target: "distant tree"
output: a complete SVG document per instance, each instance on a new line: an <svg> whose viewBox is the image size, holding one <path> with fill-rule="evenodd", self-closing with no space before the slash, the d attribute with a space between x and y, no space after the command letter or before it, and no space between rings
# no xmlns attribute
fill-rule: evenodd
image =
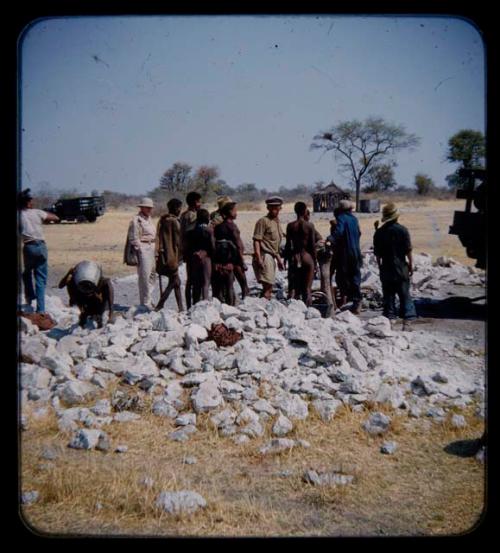
<svg viewBox="0 0 500 553"><path fill-rule="evenodd" d="M232 198L235 196L236 192L236 188L233 187L227 184L224 180L220 179L218 184L219 188L219 194L228 196Z"/></svg>
<svg viewBox="0 0 500 553"><path fill-rule="evenodd" d="M176 162L160 177L160 187L165 190L171 193L176 193L185 194L191 186L192 177L191 176L192 167L188 164L183 162Z"/></svg>
<svg viewBox="0 0 500 553"><path fill-rule="evenodd" d="M388 163L384 164L373 165L369 168L364 177L364 182L367 183L363 189L364 192L376 192L389 190L397 186L397 183L394 175L393 164Z"/></svg>
<svg viewBox="0 0 500 553"><path fill-rule="evenodd" d="M419 195L428 195L435 187L433 180L427 175L421 173L415 174L415 179L414 184Z"/></svg>
<svg viewBox="0 0 500 553"><path fill-rule="evenodd" d="M219 168L215 166L201 165L196 171L193 177L191 185L192 188L200 193L205 201L211 196L219 193L221 186L221 182L219 178Z"/></svg>
<svg viewBox="0 0 500 553"><path fill-rule="evenodd" d="M93 189L91 192L91 196L98 196L100 195L98 190L97 189Z"/></svg>
<svg viewBox="0 0 500 553"><path fill-rule="evenodd" d="M452 162L460 162L463 168L484 168L483 162L486 154L485 138L482 132L468 129L460 131L451 137L448 142L448 148L447 159Z"/></svg>
<svg viewBox="0 0 500 553"><path fill-rule="evenodd" d="M362 122L355 120L340 122L325 132L321 132L314 137L310 149L322 149L326 152L332 151L337 158L346 160L338 166L341 172L349 175L355 187L356 193L356 210L359 210L359 199L361 184L363 177L372 164L391 157L401 150L415 148L421 141L416 135L407 133L402 125L395 125L388 123L381 118L371 117Z"/></svg>
<svg viewBox="0 0 500 553"><path fill-rule="evenodd" d="M255 183L244 183L237 186L235 192L235 197L240 201L249 202L258 201L261 197L261 191L257 187Z"/></svg>
<svg viewBox="0 0 500 553"><path fill-rule="evenodd" d="M325 185L325 181L321 180L314 182L314 187L315 191L318 191L322 189Z"/></svg>

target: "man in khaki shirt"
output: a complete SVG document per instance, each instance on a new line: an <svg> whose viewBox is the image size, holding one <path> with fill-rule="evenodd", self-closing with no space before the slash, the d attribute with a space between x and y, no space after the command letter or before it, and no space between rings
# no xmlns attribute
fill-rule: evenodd
<svg viewBox="0 0 500 553"><path fill-rule="evenodd" d="M275 280L276 262L279 270L284 270L284 266L283 261L280 256L280 245L284 235L279 219L279 213L282 208L283 200L278 197L271 197L266 200L266 205L268 210L268 214L258 220L255 226L253 237L254 251L254 255L252 264L257 279L263 286L263 291L262 296L267 299L271 299L272 289Z"/></svg>

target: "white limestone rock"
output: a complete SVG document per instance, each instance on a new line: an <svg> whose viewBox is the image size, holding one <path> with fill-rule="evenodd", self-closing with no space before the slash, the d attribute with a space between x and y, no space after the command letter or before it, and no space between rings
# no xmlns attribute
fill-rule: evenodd
<svg viewBox="0 0 500 553"><path fill-rule="evenodd" d="M280 437L286 435L293 430L293 425L291 421L286 417L280 414L273 425L272 430L273 435Z"/></svg>
<svg viewBox="0 0 500 553"><path fill-rule="evenodd" d="M223 404L223 398L216 381L210 379L200 384L199 388L191 396L193 407L196 413L206 412L215 409Z"/></svg>
<svg viewBox="0 0 500 553"><path fill-rule="evenodd" d="M182 490L183 491L170 492L164 491L160 493L156 501L156 506L167 513L171 515L177 516L194 513L201 508L205 508L207 504L206 500L199 494L197 492Z"/></svg>
<svg viewBox="0 0 500 553"><path fill-rule="evenodd" d="M380 412L375 412L362 424L362 428L370 434L374 435L378 435L383 434L388 431L390 425L391 419L387 416Z"/></svg>

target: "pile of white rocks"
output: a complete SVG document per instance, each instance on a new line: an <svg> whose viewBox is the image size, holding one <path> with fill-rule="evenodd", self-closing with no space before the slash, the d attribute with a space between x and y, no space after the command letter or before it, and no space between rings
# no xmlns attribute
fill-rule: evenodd
<svg viewBox="0 0 500 553"><path fill-rule="evenodd" d="M242 443L263 435L267 426L275 438L264 451L306 445L289 439L296 421L306 419L313 411L325 421L331 420L340 406L347 405L359 412L371 404L388 405L413 417L429 417L440 422L450 415L449 410L477 401L480 413L484 413L484 356L474 355L447 335L416 330L409 332L392 330L389 319L379 316L364 321L348 311L329 319L322 319L318 311L294 299L288 302L248 297L236 308L215 300L199 302L187 312L179 313L166 309L160 312L137 313L135 306L101 329L77 327L78 311L65 306L59 298L47 297L47 303L59 325L50 331L41 332L24 318L20 324L20 379L23 411L42 415L55 408L60 430L72 432L70 447L110 449L104 429L109 424L134 423L142 416L125 407L118 409L109 389L113 385L150 397L154 416L171 418L177 428L167 439L186 441L197 431L197 418L200 413L208 413L221 435ZM243 338L232 347L219 347L207 338L212 324L220 322L243 333ZM30 425L25 417L21 424Z"/></svg>
<svg viewBox="0 0 500 553"><path fill-rule="evenodd" d="M475 286L484 286L486 281L485 271L471 266L462 265L450 257L439 256L433 263L432 255L425 253L413 254L414 271L411 280L411 291L414 296L418 293L433 296L439 296L441 290L450 285ZM370 290L381 297L381 286L378 267L374 253L370 251L363 254L362 281L361 285L365 291Z"/></svg>

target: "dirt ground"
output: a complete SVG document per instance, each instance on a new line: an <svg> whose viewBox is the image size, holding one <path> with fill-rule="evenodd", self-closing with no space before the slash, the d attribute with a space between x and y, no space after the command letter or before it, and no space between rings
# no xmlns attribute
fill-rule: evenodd
<svg viewBox="0 0 500 553"><path fill-rule="evenodd" d="M72 450L66 447L70 437L58 431L53 412L34 420L22 435L22 490L38 489L42 500L23 508L24 519L37 532L53 534L179 536L382 536L454 535L470 531L479 521L484 508L485 468L471 453L474 442L484 431L484 421L477 416L475 403L455 411L464 415L468 426L459 430L450 425L451 412L442 424L423 417L417 420L382 407L393 419L389 433L382 437L368 436L360 427L369 414L345 407L328 423L314 415L296 424L291 437L308 440L312 446L264 458L257 450L269 437L269 433L246 444L236 445L228 438L220 438L205 416L199 417L199 431L186 443L171 442L166 436L173 430L172 422L144 412L140 421L105 428L113 444L127 443L129 450L123 454ZM116 277L136 273L122 264L124 239L133 211L109 211L94 224L63 224L44 227L49 249L50 282L53 286L69 267L84 259L99 261L107 275ZM401 204L401 223L410 229L415 251L450 256L471 266L475 262L466 257L457 237L446 234L455 210L463 209L463 202L433 200L426 202ZM427 319L418 329L447 336L459 343L467 343L471 355L484 356L485 323L484 310L470 308L426 313ZM206 498L209 507L190 517L170 518L154 508L154 500L161 490L195 490ZM354 485L339 488L318 488L301 482L303 470L339 467L355 477ZM237 222L249 248L255 221L264 210L240 212ZM362 249L370 248L373 235L373 223L381 214L358 214L362 230ZM399 446L394 455L380 454L380 444L387 440L395 440ZM327 215L313 215L312 220L324 236L329 227ZM471 297L481 295L484 290L453 287L449 293ZM47 445L57 450L57 457L49 462L40 456ZM284 225L293 218L293 205L285 205L282 218ZM153 477L154 487L145 490L138 481L145 476ZM193 454L198 462L190 466L182 461ZM362 318L380 314L364 312Z"/></svg>

